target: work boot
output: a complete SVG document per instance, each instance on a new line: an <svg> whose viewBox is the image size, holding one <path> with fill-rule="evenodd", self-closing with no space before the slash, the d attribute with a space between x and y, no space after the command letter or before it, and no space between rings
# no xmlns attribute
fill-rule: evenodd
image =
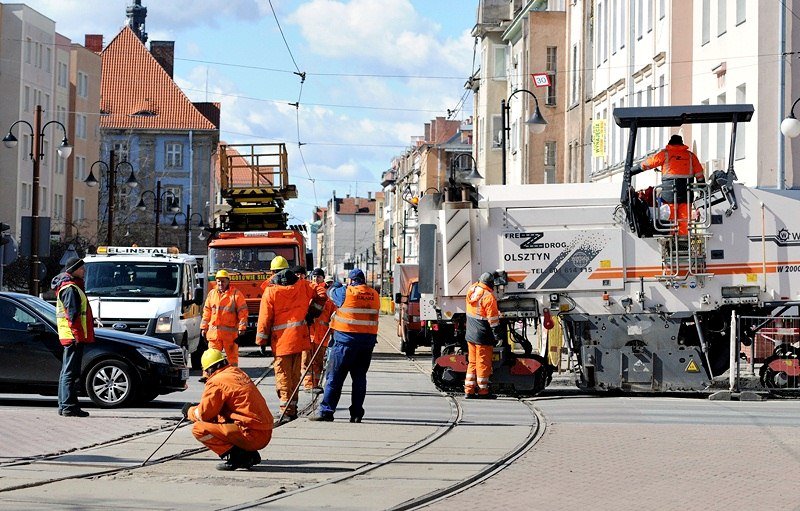
<svg viewBox="0 0 800 511"><path fill-rule="evenodd" d="M254 459L251 452L245 451L235 445L230 451L222 456L224 458L228 457L225 462L217 465L215 469L222 471L232 471L241 468L249 469L253 464ZM260 461L260 455L259 457L259 463Z"/></svg>
<svg viewBox="0 0 800 511"><path fill-rule="evenodd" d="M476 399L477 397L477 395L473 393L465 393L464 398L465 399Z"/></svg>
<svg viewBox="0 0 800 511"><path fill-rule="evenodd" d="M333 414L325 413L321 413L320 415L316 415L309 418L310 421L315 421L330 422L334 421L334 417Z"/></svg>
<svg viewBox="0 0 800 511"><path fill-rule="evenodd" d="M350 423L361 423L363 417L361 416L351 416L350 419Z"/></svg>
<svg viewBox="0 0 800 511"><path fill-rule="evenodd" d="M474 396L476 399L480 399L489 400L497 399L497 395L490 393L479 394L481 393L478 394Z"/></svg>
<svg viewBox="0 0 800 511"><path fill-rule="evenodd" d="M274 422L274 426L279 426L287 423L297 419L298 417L296 414L292 415L288 414L284 414L282 418L278 417L280 418Z"/></svg>
<svg viewBox="0 0 800 511"><path fill-rule="evenodd" d="M65 409L61 411L61 415L65 417L87 417L91 414L85 411L80 409L68 410Z"/></svg>
<svg viewBox="0 0 800 511"><path fill-rule="evenodd" d="M262 460L258 451L251 451L250 454L251 457L250 462L250 467L260 464Z"/></svg>

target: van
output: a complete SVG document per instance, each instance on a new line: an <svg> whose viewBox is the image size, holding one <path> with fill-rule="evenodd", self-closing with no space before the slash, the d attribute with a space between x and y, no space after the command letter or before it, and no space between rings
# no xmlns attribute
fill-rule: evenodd
<svg viewBox="0 0 800 511"><path fill-rule="evenodd" d="M397 334L401 341L400 350L409 357L414 355L417 347L430 344L430 337L427 333L424 322L420 318L420 294L418 282L418 264L396 264L393 273L394 298L397 305L395 314L397 319Z"/></svg>
<svg viewBox="0 0 800 511"><path fill-rule="evenodd" d="M198 261L194 256L178 253L177 248L155 247L109 247L98 247L97 255L90 255L85 258L85 284L86 294L99 327L140 334L167 340L181 347L191 355L192 365L197 368L205 346L201 345L200 332L203 300L202 273Z"/></svg>

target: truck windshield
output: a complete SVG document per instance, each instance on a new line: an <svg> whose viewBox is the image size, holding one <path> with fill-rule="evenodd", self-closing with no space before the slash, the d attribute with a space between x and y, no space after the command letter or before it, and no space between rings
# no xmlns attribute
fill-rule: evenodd
<svg viewBox="0 0 800 511"><path fill-rule="evenodd" d="M287 260L290 267L297 264L296 247L290 246L250 247L239 246L235 247L210 247L209 252L209 273L212 274L221 269L225 269L229 271L269 271L271 261L278 256L283 256Z"/></svg>
<svg viewBox="0 0 800 511"><path fill-rule="evenodd" d="M180 292L180 268L178 264L163 262L141 262L109 261L86 263L85 284L87 295L106 296L167 297L178 296Z"/></svg>
<svg viewBox="0 0 800 511"><path fill-rule="evenodd" d="M421 298L421 296L419 292L418 283L414 282L411 286L408 299L409 302L419 302Z"/></svg>

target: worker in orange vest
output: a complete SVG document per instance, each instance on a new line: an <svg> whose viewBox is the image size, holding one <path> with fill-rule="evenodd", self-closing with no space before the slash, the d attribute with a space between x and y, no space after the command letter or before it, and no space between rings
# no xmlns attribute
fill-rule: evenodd
<svg viewBox="0 0 800 511"><path fill-rule="evenodd" d="M634 166L631 170L631 176L656 167L662 167L662 183L661 198L670 209L670 223L677 226L678 235L688 235L689 207L690 200L688 186L694 178L699 184L705 181L703 168L697 156L684 145L682 137L677 135L672 135L666 147L657 153L648 158L639 166Z"/></svg>
<svg viewBox="0 0 800 511"><path fill-rule="evenodd" d="M310 327L311 343L311 350L304 352L301 370L306 376L303 382L304 390L321 394L320 380L322 373L325 351L328 345L331 335L330 320L337 306L327 297L321 315L317 316ZM324 281L324 272L320 267L312 271L313 282L327 290L329 284ZM334 282L331 278L330 283Z"/></svg>
<svg viewBox="0 0 800 511"><path fill-rule="evenodd" d="M465 398L469 399L473 398L492 399L496 397L489 391L489 380L492 373L492 361L493 349L495 345L502 346L504 342L503 332L500 322L497 300L493 293L494 285L494 274L486 272L481 275L478 282L474 283L468 288L466 296L466 331L465 335L468 346L468 366L465 381Z"/></svg>
<svg viewBox="0 0 800 511"><path fill-rule="evenodd" d="M242 293L236 289L230 287L230 276L228 271L221 269L215 275L216 287L209 292L204 305L201 326L201 334L206 337L209 347L225 352L229 363L234 366L238 366L238 337L245 333L247 326L248 310L245 299Z"/></svg>
<svg viewBox="0 0 800 511"><path fill-rule="evenodd" d="M193 436L226 461L217 466L217 470L234 470L238 468L248 468L261 462L258 450L263 449L271 440L273 425L273 417L263 396L248 375L240 369L229 364L221 351L212 348L204 352L201 359L201 364L206 378L205 387L199 404L186 403L183 408L184 417L195 423L192 429Z"/></svg>
<svg viewBox="0 0 800 511"><path fill-rule="evenodd" d="M344 382L349 373L352 381L350 416L350 422L360 423L364 415L364 405L367 381L366 376L377 339L380 309L380 298L377 292L366 284L365 277L362 271L356 268L350 271L348 277L350 281L346 288L336 282L328 291L329 297L338 308L331 322L331 328L334 332L333 346L329 351L329 372L326 377L323 399L319 409L319 414L310 419L316 421L333 421Z"/></svg>
<svg viewBox="0 0 800 511"><path fill-rule="evenodd" d="M275 383L283 423L297 418L297 391L300 384L300 365L303 351L311 349L309 325L321 312L326 298L324 291L306 280L300 280L294 272L285 268L276 274L265 289L261 299L256 337L256 344L261 346L271 344L274 361Z"/></svg>

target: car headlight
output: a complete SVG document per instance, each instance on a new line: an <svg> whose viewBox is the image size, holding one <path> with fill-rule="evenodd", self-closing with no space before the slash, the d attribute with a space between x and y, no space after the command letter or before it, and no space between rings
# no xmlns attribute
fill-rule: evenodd
<svg viewBox="0 0 800 511"><path fill-rule="evenodd" d="M169 365L169 362L166 357L163 353L146 348L140 348L142 347L136 349L145 359L152 363L162 364Z"/></svg>
<svg viewBox="0 0 800 511"><path fill-rule="evenodd" d="M155 333L171 333L172 329L172 313L167 313L158 317L155 327Z"/></svg>

